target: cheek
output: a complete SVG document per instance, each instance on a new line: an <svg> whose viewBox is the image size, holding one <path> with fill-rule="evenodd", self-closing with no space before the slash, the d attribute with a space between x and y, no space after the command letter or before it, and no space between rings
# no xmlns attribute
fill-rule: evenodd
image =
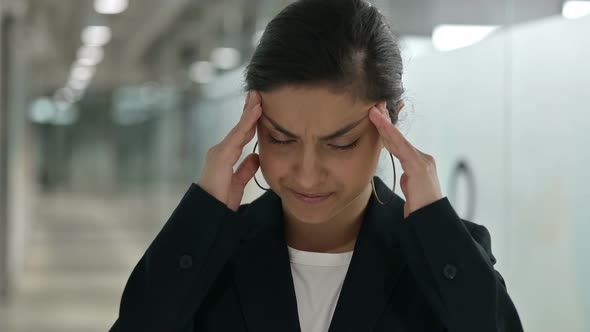
<svg viewBox="0 0 590 332"><path fill-rule="evenodd" d="M378 154L375 156L375 149L369 145L363 145L356 151L347 158L338 161L333 169L333 171L341 178L347 178L351 179L356 178L363 178L365 173L366 174L370 173L374 171L374 166L378 158Z"/></svg>
<svg viewBox="0 0 590 332"><path fill-rule="evenodd" d="M382 144L380 136L376 129L370 132L367 136L369 143L366 149L366 157L368 162L376 167L380 155L384 148L383 144Z"/></svg>
<svg viewBox="0 0 590 332"><path fill-rule="evenodd" d="M353 179L360 181L364 181L364 179L369 178L374 174L380 155L380 148L378 138L376 139L370 135L366 135L364 138L362 143L350 154L348 158L344 158L339 161L334 169L339 178L350 181Z"/></svg>
<svg viewBox="0 0 590 332"><path fill-rule="evenodd" d="M272 183L274 178L281 177L288 172L290 163L288 157L283 153L281 153L280 148L272 144L268 143L264 137L260 137L258 143L258 147L256 151L259 155L260 159L260 169L268 183Z"/></svg>

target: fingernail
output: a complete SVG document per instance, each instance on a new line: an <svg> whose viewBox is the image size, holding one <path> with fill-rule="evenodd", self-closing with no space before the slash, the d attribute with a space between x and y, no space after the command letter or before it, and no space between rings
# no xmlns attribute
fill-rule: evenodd
<svg viewBox="0 0 590 332"><path fill-rule="evenodd" d="M386 106L386 104L387 103L383 102L379 104L379 109L381 116L385 117L384 118L389 120L390 119L389 112Z"/></svg>
<svg viewBox="0 0 590 332"><path fill-rule="evenodd" d="M383 110L381 109L379 103L378 105L373 107L379 116L384 117L385 117Z"/></svg>
<svg viewBox="0 0 590 332"><path fill-rule="evenodd" d="M249 90L246 98L246 103L248 103L250 99L251 95L252 92L250 91Z"/></svg>
<svg viewBox="0 0 590 332"><path fill-rule="evenodd" d="M374 105L371 109L371 112L374 113L379 116L383 116L382 115L381 111L376 107Z"/></svg>

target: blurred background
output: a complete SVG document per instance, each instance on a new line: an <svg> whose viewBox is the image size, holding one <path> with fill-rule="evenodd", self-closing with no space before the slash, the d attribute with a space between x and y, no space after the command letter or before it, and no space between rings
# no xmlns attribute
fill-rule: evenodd
<svg viewBox="0 0 590 332"><path fill-rule="evenodd" d="M192 182L197 180L208 148L218 142L239 119L244 99L242 73L266 24L289 0L0 0L0 331L107 331L117 317L120 297L132 269ZM590 1L534 0L374 0L374 4L386 15L401 38L407 105L398 125L415 146L435 157L443 191L461 217L486 226L491 232L497 270L501 272L527 331L590 331L590 221L588 181L590 133ZM391 164L384 152L378 174L389 184L392 179ZM250 182L243 202L254 200L262 191ZM252 150L253 141L245 149L243 157Z"/></svg>

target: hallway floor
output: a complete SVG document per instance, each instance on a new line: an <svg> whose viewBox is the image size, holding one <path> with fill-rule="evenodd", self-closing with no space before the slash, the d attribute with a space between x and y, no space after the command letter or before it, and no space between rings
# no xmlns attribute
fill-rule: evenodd
<svg viewBox="0 0 590 332"><path fill-rule="evenodd" d="M43 196L37 199L33 213L36 223L31 226L31 237L27 248L24 272L9 303L0 304L0 332L90 332L107 331L116 319L121 295L129 274L180 199L180 195L168 195L164 204L163 196L148 198L137 195L114 196L107 199L67 194L55 194Z"/></svg>

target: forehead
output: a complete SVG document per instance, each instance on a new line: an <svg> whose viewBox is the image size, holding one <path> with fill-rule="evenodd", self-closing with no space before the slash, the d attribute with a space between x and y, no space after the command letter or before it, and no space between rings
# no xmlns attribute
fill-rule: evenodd
<svg viewBox="0 0 590 332"><path fill-rule="evenodd" d="M305 127L306 128L321 128L327 130L355 121L368 114L368 110L374 103L356 98L349 93L320 86L304 87L285 86L270 92L261 92L263 112L276 121L291 128Z"/></svg>

